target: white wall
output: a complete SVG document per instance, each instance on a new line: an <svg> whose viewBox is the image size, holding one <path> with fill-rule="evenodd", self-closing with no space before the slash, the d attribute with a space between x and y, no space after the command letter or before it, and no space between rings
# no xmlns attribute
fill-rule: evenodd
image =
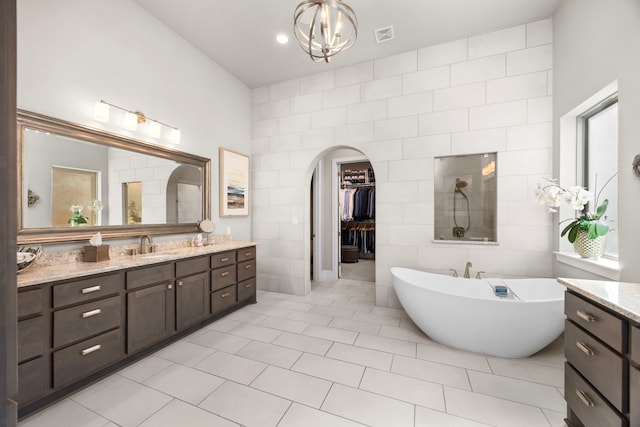
<svg viewBox="0 0 640 427"><path fill-rule="evenodd" d="M640 3L636 0L564 0L558 9L554 18L554 85L560 89L554 98L554 151L556 159L560 150L560 118L613 81L618 80L619 108L619 151L618 155L619 215L617 230L619 241L619 260L623 268L621 281L640 282L640 264L638 260L638 247L640 240L640 228L637 224L637 218L640 211L640 179L634 176L631 169L631 163L635 155L640 154L640 144L637 139L640 132L640 55ZM595 277L557 262L555 268L556 275L568 277ZM558 174L561 166L557 161L553 171Z"/></svg>
<svg viewBox="0 0 640 427"><path fill-rule="evenodd" d="M376 255L377 305L397 306L398 302L391 286L390 266L405 266L426 269L462 268L468 259L476 268L496 274L551 276L551 218L533 202L532 190L539 178L551 175L552 119L552 22L544 20L356 65L252 90L252 159L254 198L252 216L254 240L259 242L259 286L264 289L304 295L309 287L309 212L308 192L311 173L318 159L334 146L348 146L362 151L372 162L377 179ZM433 243L433 156L498 151L499 202L497 247ZM293 226L292 217L305 221Z"/></svg>
<svg viewBox="0 0 640 427"><path fill-rule="evenodd" d="M94 127L103 128L140 139L155 142L140 132L128 132L118 125L104 125L93 120L93 106L95 101L102 99L128 109L142 111L145 115L180 128L182 132L182 142L177 149L212 159L212 216L218 232L224 232L227 225L231 226L234 240L251 240L251 223L249 218L218 218L218 147L223 146L245 154L250 153L250 92L247 87L130 0L66 0L62 1L22 0L18 2L18 107Z"/></svg>

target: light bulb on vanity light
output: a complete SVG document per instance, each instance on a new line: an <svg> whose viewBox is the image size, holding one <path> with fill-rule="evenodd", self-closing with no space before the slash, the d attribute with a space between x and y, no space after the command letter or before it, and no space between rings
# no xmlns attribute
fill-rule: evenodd
<svg viewBox="0 0 640 427"><path fill-rule="evenodd" d="M96 101L94 105L94 119L97 121L106 123L109 122L110 106L102 101Z"/></svg>
<svg viewBox="0 0 640 427"><path fill-rule="evenodd" d="M180 130L176 128L172 128L170 132L169 138L169 142L173 144L180 144L181 135L181 131Z"/></svg>
<svg viewBox="0 0 640 427"><path fill-rule="evenodd" d="M161 136L161 125L159 122L155 121L150 121L149 124L149 135L153 138L160 138Z"/></svg>
<svg viewBox="0 0 640 427"><path fill-rule="evenodd" d="M137 130L138 118L138 116L134 113L130 112L126 112L125 115L124 121L124 125L125 129L133 131Z"/></svg>

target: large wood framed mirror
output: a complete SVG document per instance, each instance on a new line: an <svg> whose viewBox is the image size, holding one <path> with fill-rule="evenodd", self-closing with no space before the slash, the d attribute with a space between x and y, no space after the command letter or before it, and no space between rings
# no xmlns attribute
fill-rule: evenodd
<svg viewBox="0 0 640 427"><path fill-rule="evenodd" d="M210 159L35 113L18 109L17 119L18 151L18 244L40 244L85 241L99 231L105 239L135 237L146 234L151 235L188 233L196 230L198 221L210 218L211 180Z"/></svg>

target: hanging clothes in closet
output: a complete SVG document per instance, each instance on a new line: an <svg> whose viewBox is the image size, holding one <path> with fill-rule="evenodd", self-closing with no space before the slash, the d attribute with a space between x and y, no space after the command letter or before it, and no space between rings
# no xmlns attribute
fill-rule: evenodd
<svg viewBox="0 0 640 427"><path fill-rule="evenodd" d="M340 190L340 210L341 220L346 221L356 221L371 220L375 219L375 188L371 187L361 187L359 188L345 188Z"/></svg>
<svg viewBox="0 0 640 427"><path fill-rule="evenodd" d="M347 222L342 222L342 245L356 246L360 255L369 255L372 257L375 253L375 223L369 223Z"/></svg>

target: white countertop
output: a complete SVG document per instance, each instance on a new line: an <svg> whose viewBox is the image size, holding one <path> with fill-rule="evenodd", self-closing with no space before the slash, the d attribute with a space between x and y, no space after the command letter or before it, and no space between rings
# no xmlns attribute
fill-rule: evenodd
<svg viewBox="0 0 640 427"><path fill-rule="evenodd" d="M242 242L238 241L199 247L179 248L153 254L117 257L106 261L96 262L83 262L62 264L41 267L35 266L18 274L17 281L18 288L96 274L149 265L202 255L217 253L256 245L256 242Z"/></svg>
<svg viewBox="0 0 640 427"><path fill-rule="evenodd" d="M636 283L590 280L559 278L558 281L569 289L607 307L616 312L636 322L640 323L640 284Z"/></svg>

